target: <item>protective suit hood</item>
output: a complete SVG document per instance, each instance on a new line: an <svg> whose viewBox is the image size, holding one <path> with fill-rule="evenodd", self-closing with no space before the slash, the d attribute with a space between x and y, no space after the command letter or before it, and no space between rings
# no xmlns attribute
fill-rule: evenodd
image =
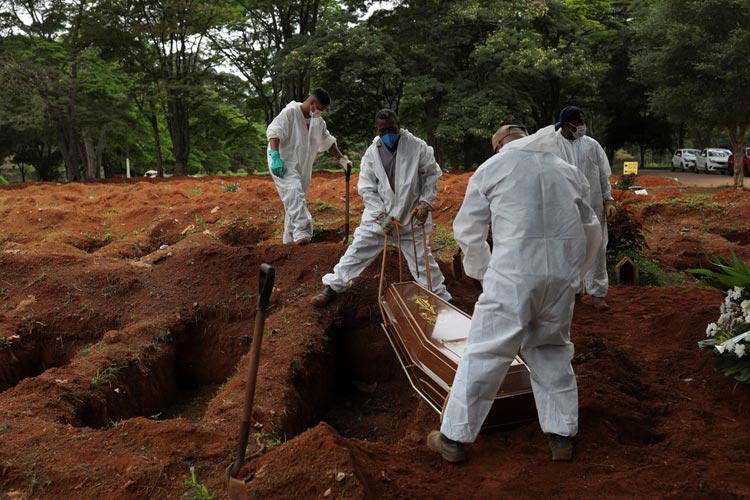
<svg viewBox="0 0 750 500"><path fill-rule="evenodd" d="M559 156L560 151L555 133L554 125L550 125L539 130L535 133L523 138L515 140L507 144L500 150L499 154L501 154L507 149L518 149L526 151L539 152L547 152Z"/></svg>

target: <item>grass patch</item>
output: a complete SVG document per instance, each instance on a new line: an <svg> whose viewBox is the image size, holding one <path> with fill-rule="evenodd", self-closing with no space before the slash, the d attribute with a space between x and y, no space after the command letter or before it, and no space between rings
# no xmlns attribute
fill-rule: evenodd
<svg viewBox="0 0 750 500"><path fill-rule="evenodd" d="M226 184L223 181L221 184L222 192L239 192L241 189L240 184L237 182Z"/></svg>
<svg viewBox="0 0 750 500"><path fill-rule="evenodd" d="M442 226L438 224L434 224L433 226L431 238L432 244L435 252L447 249L456 249L459 247L455 241L452 226L452 220L447 227Z"/></svg>
<svg viewBox="0 0 750 500"><path fill-rule="evenodd" d="M188 492L185 493L185 498L189 500L214 500L215 496L211 494L206 486L198 481L194 466L190 466L190 479L185 481L185 483L189 488Z"/></svg>
<svg viewBox="0 0 750 500"><path fill-rule="evenodd" d="M699 210L706 209L714 211L724 210L725 206L720 203L713 200L713 195L706 193L700 193L678 198L665 199L648 202L646 206L670 206L684 208L691 210Z"/></svg>
<svg viewBox="0 0 750 500"><path fill-rule="evenodd" d="M106 382L111 388L112 381L116 381L118 375L122 370L123 367L111 365L101 369L97 369L96 373L91 380L91 384L95 386Z"/></svg>
<svg viewBox="0 0 750 500"><path fill-rule="evenodd" d="M317 198L314 202L315 204L312 211L318 212L335 211L335 207L327 202L320 198Z"/></svg>

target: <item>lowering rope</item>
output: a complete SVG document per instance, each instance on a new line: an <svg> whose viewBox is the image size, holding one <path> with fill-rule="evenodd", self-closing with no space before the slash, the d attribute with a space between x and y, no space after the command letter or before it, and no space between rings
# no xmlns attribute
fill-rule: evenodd
<svg viewBox="0 0 750 500"><path fill-rule="evenodd" d="M419 278L419 266L417 254L414 221L417 209L415 208L410 215L409 220L405 225L396 220L392 221L396 227L397 246L399 253L399 282L403 282L402 261L404 257L401 244L400 228L410 227L411 231L413 248L417 278ZM425 268L428 291L432 292L432 285L429 258L429 242L426 235L425 225L421 223L421 229L424 251ZM382 300L388 245L389 235L385 233L384 242L384 246L381 267L378 294L378 303L382 305L381 298Z"/></svg>

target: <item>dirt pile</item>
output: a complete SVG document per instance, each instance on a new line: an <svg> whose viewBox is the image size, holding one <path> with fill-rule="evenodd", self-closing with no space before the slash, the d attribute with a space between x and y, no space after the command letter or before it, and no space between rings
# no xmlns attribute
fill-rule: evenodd
<svg viewBox="0 0 750 500"><path fill-rule="evenodd" d="M577 306L573 329L581 403L581 428L573 464L550 464L546 443L536 424L479 437L466 466L449 466L424 448L424 435L438 424L438 415L421 402L410 387L381 330L376 302L379 266L376 261L351 290L326 311L313 310L307 303L345 248L343 244L343 179L328 173L315 178L308 203L317 222L314 243L305 247L280 245L281 205L269 178L188 179L95 184L37 185L0 190L0 498L178 498L186 492L190 466L219 499L225 496L224 471L231 461L241 413L247 352L252 334L260 262L275 266L277 278L263 344L250 453L264 450L243 468L250 493L261 498L497 498L498 492L523 498L685 498L745 498L750 491L739 471L748 460L750 391L713 372L708 355L695 346L717 314L721 296L707 289L683 294L685 287L649 288L614 287L610 314L596 313L587 300ZM743 194L685 192L673 202L636 204L650 232L651 252L667 261L665 253L675 248L675 228L691 220L691 232L715 240L717 249L745 248L710 230L722 227L718 214L750 206ZM436 235L448 256L453 252L446 235L463 197L468 174L444 175L435 209ZM481 287L470 279L454 280L446 262L440 263L457 305L470 313ZM354 196L352 230L358 220L362 200ZM390 255L388 279L396 279L396 255ZM671 257L676 268L684 262L684 255Z"/></svg>

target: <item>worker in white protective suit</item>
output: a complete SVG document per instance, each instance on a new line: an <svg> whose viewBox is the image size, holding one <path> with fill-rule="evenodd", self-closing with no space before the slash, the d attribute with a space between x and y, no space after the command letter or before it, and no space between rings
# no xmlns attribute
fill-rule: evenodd
<svg viewBox="0 0 750 500"><path fill-rule="evenodd" d="M602 241L595 263L585 275L577 291L579 297L584 290L592 297L592 305L596 310L605 311L609 309L606 299L608 292L608 279L606 254L608 241L607 220L611 220L616 214L615 202L612 197L610 181L611 169L606 153L596 140L586 135L586 127L582 110L574 106L568 106L561 111L559 121L555 126L562 159L579 168L589 182L590 188L590 203L602 225Z"/></svg>
<svg viewBox="0 0 750 500"><path fill-rule="evenodd" d="M268 166L285 209L283 244L294 243L300 245L310 243L313 233L313 221L307 206L306 198L311 179L314 160L319 152L328 152L337 158L343 169L351 169L351 161L339 151L335 137L328 132L322 113L330 103L330 97L324 89L316 87L302 103L292 101L277 115L267 128L268 148Z"/></svg>
<svg viewBox="0 0 750 500"><path fill-rule="evenodd" d="M365 206L360 225L354 233L354 240L332 271L321 278L325 289L312 299L312 304L318 307L326 306L335 299L338 294L347 290L351 284L382 251L386 234L395 240L395 232L400 230L401 248L412 274L422 287L428 288L424 265L424 243L419 230L415 239L410 229L396 227L395 222L406 224L415 208L417 224L423 224L428 242L432 228L431 209L437 194L437 183L441 170L434 157L433 150L423 141L400 127L397 115L391 110L385 109L378 112L376 116L377 135L362 157L358 185L358 191L364 202ZM450 300L451 296L444 285L444 278L432 254L428 252L433 293L446 300ZM416 243L416 256L413 252Z"/></svg>
<svg viewBox="0 0 750 500"><path fill-rule="evenodd" d="M541 429L549 436L553 460L572 460L572 439L578 431L578 405L576 380L571 363L574 351L569 334L574 308L575 281L592 260L601 238L601 227L588 201L588 182L579 170L560 159L553 125L530 136L514 140L480 166L470 179L463 203L454 222L455 239L463 251L465 273L483 283L483 291L476 304L465 346L442 418L441 428L428 434L427 445L452 463L466 460L464 444L475 441L510 365L518 352L528 366ZM492 252L486 240L490 223L493 236Z"/></svg>

